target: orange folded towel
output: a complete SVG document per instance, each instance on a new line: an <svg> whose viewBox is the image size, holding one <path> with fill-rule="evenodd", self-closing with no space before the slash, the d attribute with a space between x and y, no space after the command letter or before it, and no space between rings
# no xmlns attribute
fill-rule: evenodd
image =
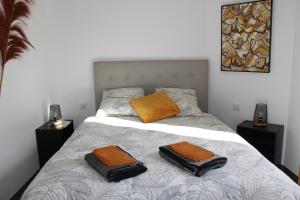
<svg viewBox="0 0 300 200"><path fill-rule="evenodd" d="M186 159L191 161L196 162L202 161L206 159L208 159L214 156L215 154L212 152L195 145L185 141L178 143L169 145L170 148L175 152Z"/></svg>
<svg viewBox="0 0 300 200"><path fill-rule="evenodd" d="M115 146L111 145L111 146L104 147L102 148L98 148L93 151L93 155L105 165L110 168L113 168L120 167L136 163L138 161L126 153L117 146Z"/></svg>

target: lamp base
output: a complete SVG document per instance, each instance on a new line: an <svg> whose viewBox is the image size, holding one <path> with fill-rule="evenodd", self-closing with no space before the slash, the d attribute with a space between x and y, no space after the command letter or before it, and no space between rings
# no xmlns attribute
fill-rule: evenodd
<svg viewBox="0 0 300 200"><path fill-rule="evenodd" d="M267 123L253 122L253 125L259 127L266 127L267 125Z"/></svg>
<svg viewBox="0 0 300 200"><path fill-rule="evenodd" d="M54 126L61 126L63 124L63 120L61 118L60 120L52 121L50 121L51 125Z"/></svg>

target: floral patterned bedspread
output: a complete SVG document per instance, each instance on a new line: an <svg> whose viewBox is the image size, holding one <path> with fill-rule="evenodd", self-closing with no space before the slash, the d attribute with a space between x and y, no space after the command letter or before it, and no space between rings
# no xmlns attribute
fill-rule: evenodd
<svg viewBox="0 0 300 200"><path fill-rule="evenodd" d="M125 117L121 118L109 117L91 117L86 119L77 129L71 137L65 144L45 165L23 195L22 200L33 200L42 199L53 200L76 199L84 200L89 199L134 199L138 200L155 199L163 200L190 199L212 200L219 199L268 199L272 200L279 199L300 199L300 187L293 182L283 173L243 139L220 121L208 113L200 117L177 117L166 119L155 123L143 124L137 117ZM147 166L148 171L136 177L124 180L117 183L109 183L85 162L84 155L91 152L94 148L111 144L119 145ZM183 140L189 141L228 158L228 162L224 167L210 171L199 178L174 166L159 156L158 150L159 146L181 141Z"/></svg>

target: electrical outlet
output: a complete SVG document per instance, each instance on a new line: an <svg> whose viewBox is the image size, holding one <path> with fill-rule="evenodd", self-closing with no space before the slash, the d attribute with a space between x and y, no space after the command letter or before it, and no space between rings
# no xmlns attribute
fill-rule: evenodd
<svg viewBox="0 0 300 200"><path fill-rule="evenodd" d="M86 103L81 103L79 106L80 110L86 110L88 106Z"/></svg>
<svg viewBox="0 0 300 200"><path fill-rule="evenodd" d="M236 111L240 111L240 104L239 103L235 103L234 105L233 103L233 110Z"/></svg>

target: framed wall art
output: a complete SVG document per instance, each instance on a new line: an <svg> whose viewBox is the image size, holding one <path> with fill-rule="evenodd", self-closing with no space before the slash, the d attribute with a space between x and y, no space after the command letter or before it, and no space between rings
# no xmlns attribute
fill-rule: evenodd
<svg viewBox="0 0 300 200"><path fill-rule="evenodd" d="M221 71L250 72L270 73L271 55L271 41L272 19L272 0L259 0L261 1L256 1L227 5L223 5L221 10L221 29L222 33L221 40Z"/></svg>

